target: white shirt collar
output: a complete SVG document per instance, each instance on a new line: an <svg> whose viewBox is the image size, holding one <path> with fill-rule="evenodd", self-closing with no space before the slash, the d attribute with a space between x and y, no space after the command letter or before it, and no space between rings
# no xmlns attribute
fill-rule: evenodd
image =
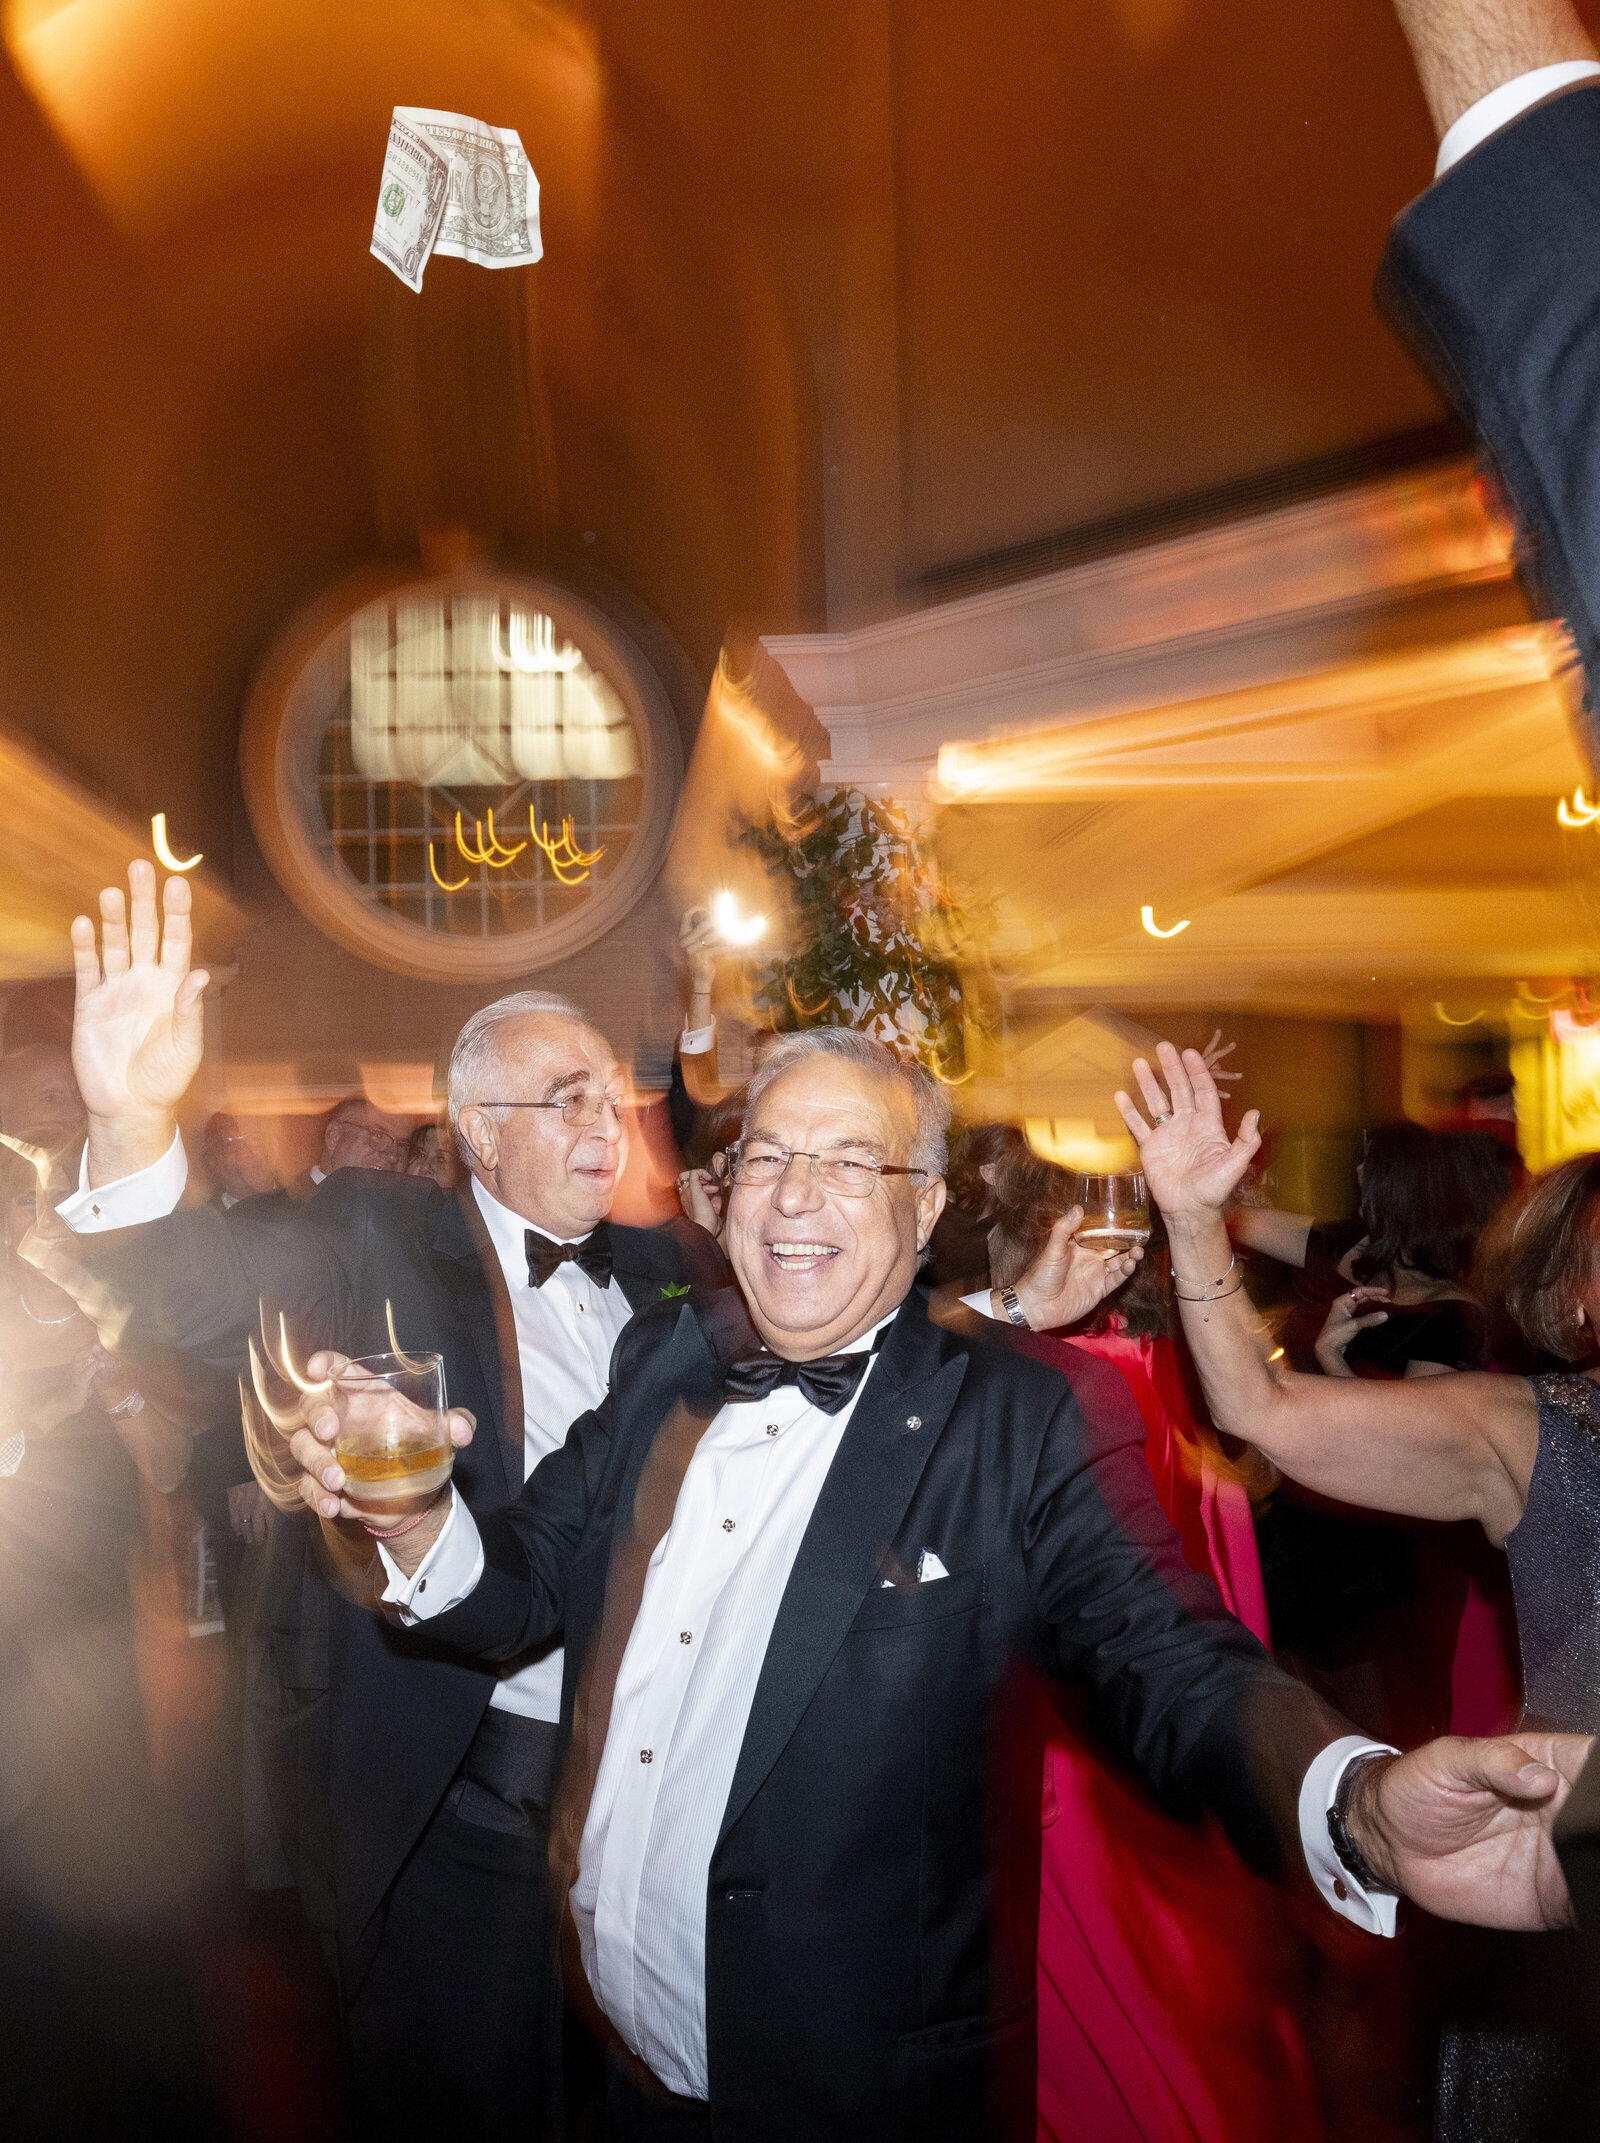
<svg viewBox="0 0 1600 2143"><path fill-rule="evenodd" d="M511 1273L525 1272L526 1247L525 1234L529 1229L552 1242L585 1242L590 1232L575 1238L561 1238L535 1226L494 1197L476 1175L469 1177L474 1197L503 1268Z"/></svg>

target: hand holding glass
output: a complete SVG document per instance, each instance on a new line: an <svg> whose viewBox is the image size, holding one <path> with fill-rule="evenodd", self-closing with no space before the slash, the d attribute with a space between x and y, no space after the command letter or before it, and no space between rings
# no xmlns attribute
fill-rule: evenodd
<svg viewBox="0 0 1600 2143"><path fill-rule="evenodd" d="M1107 1257L1148 1241L1151 1230L1149 1199L1144 1176L1136 1172L1112 1174L1080 1174L1076 1201L1083 1207L1084 1219L1075 1240Z"/></svg>
<svg viewBox="0 0 1600 2143"><path fill-rule="evenodd" d="M388 1353L350 1360L334 1379L330 1401L340 1421L333 1451L346 1477L345 1493L351 1501L387 1511L428 1500L450 1479L453 1458L442 1357L436 1353L406 1354Z"/></svg>

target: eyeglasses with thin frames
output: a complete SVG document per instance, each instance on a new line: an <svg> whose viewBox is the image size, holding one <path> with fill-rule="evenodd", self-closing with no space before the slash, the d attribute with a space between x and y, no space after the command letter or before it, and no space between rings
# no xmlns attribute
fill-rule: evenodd
<svg viewBox="0 0 1600 2143"><path fill-rule="evenodd" d="M529 1109L554 1109L560 1111L566 1124L575 1128L586 1128L598 1122L604 1110L609 1107L620 1124L625 1101L607 1094L584 1092L560 1100L540 1101L483 1101L474 1105L482 1108Z"/></svg>
<svg viewBox="0 0 1600 2143"><path fill-rule="evenodd" d="M732 1185L773 1186L782 1180L794 1160L809 1161L813 1179L826 1189L846 1199L864 1199L872 1194L881 1176L927 1176L927 1170L861 1159L819 1154L799 1149L770 1148L747 1154L738 1143L718 1156Z"/></svg>

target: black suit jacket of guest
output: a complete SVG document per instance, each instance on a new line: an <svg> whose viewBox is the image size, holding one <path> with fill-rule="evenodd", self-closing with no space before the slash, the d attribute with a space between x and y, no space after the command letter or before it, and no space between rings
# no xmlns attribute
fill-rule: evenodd
<svg viewBox="0 0 1600 2143"><path fill-rule="evenodd" d="M388 1310L402 1346L441 1352L450 1402L476 1415L477 1437L455 1457L454 1483L476 1516L496 1512L521 1493L524 1470L524 1400L510 1298L470 1189L447 1194L426 1180L363 1170L338 1170L293 1214L275 1200L243 1201L226 1215L206 1205L137 1228L79 1239L82 1258L132 1311L133 1329L233 1371L245 1370L247 1338L265 1323L276 1347L280 1311L300 1363L319 1345L357 1356L389 1350ZM403 1641L371 1606L383 1583L380 1565L336 1573L314 1520L275 1513L268 1566L250 1639L249 1700L275 1815L309 1919L337 1936L346 1995L353 1994L376 1946L386 1893L459 1767L489 1702L495 1675L484 1664ZM657 1230L611 1227L615 1279L636 1312L663 1301L665 1291L720 1286L727 1268L711 1236L686 1221Z"/></svg>
<svg viewBox="0 0 1600 2143"><path fill-rule="evenodd" d="M706 2000L713 2131L722 2143L1032 2136L1040 1752L1008 1737L1005 1696L1011 1675L1026 1664L1094 1685L1107 1721L1145 1779L1177 1809L1216 1808L1244 1849L1269 1866L1297 1836L1297 1789L1310 1758L1346 1727L1281 1672L1184 1561L1149 1481L1137 1413L1091 1420L1058 1369L934 1325L914 1289L872 1366L798 1552L768 1647L710 1865L706 1913ZM531 1477L519 1500L480 1525L487 1563L473 1595L407 1639L504 1658L566 1627L564 1722L571 1739L557 1840L571 1864L605 1735L610 1697L652 1549L670 1523L684 1467L721 1401L731 1290L702 1313L664 1305L637 1318L618 1340L608 1398ZM914 1582L922 1550L936 1552L949 1576Z"/></svg>
<svg viewBox="0 0 1600 2143"><path fill-rule="evenodd" d="M1518 553L1539 609L1567 619L1591 683L1590 750L1594 756L1593 682L1600 673L1600 249L1600 85L1591 80L1540 105L1476 149L1405 209L1393 228L1377 283L1380 304L1458 414L1475 427L1518 515L1522 540Z"/></svg>

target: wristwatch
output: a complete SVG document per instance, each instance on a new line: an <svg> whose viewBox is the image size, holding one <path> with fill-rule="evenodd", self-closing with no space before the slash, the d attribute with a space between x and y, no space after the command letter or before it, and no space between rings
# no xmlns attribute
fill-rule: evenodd
<svg viewBox="0 0 1600 2143"><path fill-rule="evenodd" d="M1013 1286L1007 1285L998 1290L1001 1305L1012 1325L1021 1328L1029 1328L1029 1322Z"/></svg>
<svg viewBox="0 0 1600 2143"><path fill-rule="evenodd" d="M1347 1817L1356 1781L1363 1770L1373 1762L1391 1763L1395 1759L1391 1753L1374 1751L1353 1758L1345 1767L1336 1792L1334 1804L1327 1814L1328 1832L1337 1858L1350 1876L1368 1894L1395 1896L1398 1892L1372 1869L1347 1829Z"/></svg>

